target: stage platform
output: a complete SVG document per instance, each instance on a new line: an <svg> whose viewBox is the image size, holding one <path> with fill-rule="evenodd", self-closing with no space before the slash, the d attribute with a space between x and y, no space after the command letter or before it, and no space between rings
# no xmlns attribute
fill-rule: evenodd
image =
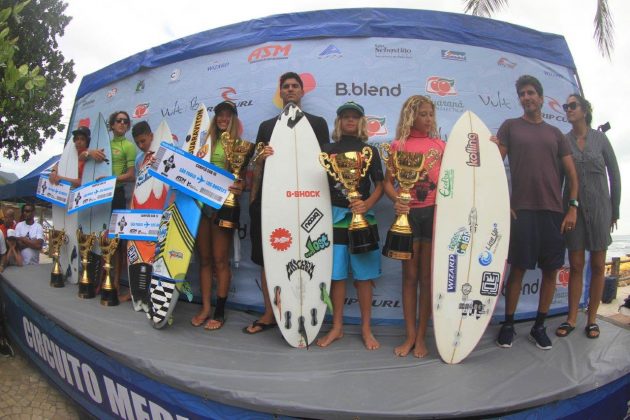
<svg viewBox="0 0 630 420"><path fill-rule="evenodd" d="M198 305L179 301L172 326L163 330L153 330L144 313L134 313L129 302L113 308L101 306L98 299L82 300L76 297L77 285L54 289L48 286L51 265L9 267L2 275L2 292L10 338L64 391L97 418L270 418L274 417L339 418L418 418L473 417L555 418L592 413L598 417L623 418L627 413L630 396L630 331L600 319L601 337L596 340L587 339L583 331L585 316L580 315L578 326L568 339L558 339L552 333L565 317L549 318L548 326L554 347L548 351L538 350L527 338L531 322L516 324L517 335L512 349L500 349L494 343L499 326L491 325L474 352L461 365L447 365L439 359L431 329L428 334L429 357L423 359L394 357L392 349L404 339L403 327L377 326L373 332L382 345L376 352L364 350L358 326L347 326L344 338L325 350L315 346L301 350L288 347L277 329L247 336L240 330L255 319L256 315L228 309L225 327L212 333L189 325Z"/></svg>

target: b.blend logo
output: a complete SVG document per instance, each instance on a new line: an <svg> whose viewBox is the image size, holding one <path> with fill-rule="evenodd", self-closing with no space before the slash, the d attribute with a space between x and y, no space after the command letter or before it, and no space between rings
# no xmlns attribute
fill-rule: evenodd
<svg viewBox="0 0 630 420"><path fill-rule="evenodd" d="M292 44L281 45L277 44L278 45L269 45L257 48L250 53L248 57L248 61L250 64L263 61L272 60L277 60L288 59L291 50Z"/></svg>
<svg viewBox="0 0 630 420"><path fill-rule="evenodd" d="M392 96L397 97L401 95L401 84L399 83L393 86L387 86L383 85L379 86L375 85L369 85L365 82L361 83L362 82L357 83L353 82L349 85L345 82L336 82L336 96L369 96L376 97L374 96L387 97Z"/></svg>
<svg viewBox="0 0 630 420"><path fill-rule="evenodd" d="M457 92L455 88L455 79L451 79L439 76L432 76L427 78L426 85L426 92L436 94L439 96L450 96L457 95Z"/></svg>

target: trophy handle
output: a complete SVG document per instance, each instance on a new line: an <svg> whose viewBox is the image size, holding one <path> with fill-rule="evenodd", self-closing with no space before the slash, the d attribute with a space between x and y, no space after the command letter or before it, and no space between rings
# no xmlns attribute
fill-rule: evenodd
<svg viewBox="0 0 630 420"><path fill-rule="evenodd" d="M332 167L333 163L331 159L329 154L324 152L320 152L319 157L319 161L321 165L327 172L331 177L337 181L339 181L339 178L335 171L334 171Z"/></svg>
<svg viewBox="0 0 630 420"><path fill-rule="evenodd" d="M254 154L254 155L251 160L251 163L255 163L262 153L264 149L265 145L263 142L258 142L255 147Z"/></svg>
<svg viewBox="0 0 630 420"><path fill-rule="evenodd" d="M362 166L361 178L365 177L370 166L371 162L373 158L373 153L371 148L367 146L365 146L362 150L361 154L362 154L363 160L366 164Z"/></svg>
<svg viewBox="0 0 630 420"><path fill-rule="evenodd" d="M394 169L392 165L391 152L391 144L387 143L380 143L379 148L381 159L385 164L387 168L392 174L394 171Z"/></svg>

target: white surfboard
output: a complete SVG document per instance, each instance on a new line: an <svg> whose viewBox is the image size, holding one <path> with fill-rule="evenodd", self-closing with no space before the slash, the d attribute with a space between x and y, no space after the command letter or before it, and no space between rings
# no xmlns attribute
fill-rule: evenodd
<svg viewBox="0 0 630 420"><path fill-rule="evenodd" d="M507 179L503 163L497 145L489 140L491 133L482 121L474 113L467 111L456 122L450 134L442 160L436 205L434 233L432 275L433 319L436 342L441 358L447 363L459 363L475 348L491 319L503 282L510 235L510 209Z"/></svg>
<svg viewBox="0 0 630 420"><path fill-rule="evenodd" d="M332 270L332 210L327 176L318 159L320 148L312 128L301 110L294 104L288 104L278 118L270 141L275 153L266 160L262 192L262 236L265 271L269 293L276 320L285 339L293 347L307 347L318 334L327 309L322 297L322 288L329 292ZM318 242L326 246L317 247L317 252L313 252L306 244Z"/></svg>
<svg viewBox="0 0 630 420"><path fill-rule="evenodd" d="M61 244L59 260L63 275L67 281L74 284L78 283L79 276L78 271L80 259L76 234L78 223L76 213L68 215L67 208L53 205L52 210L53 225L56 230L64 229L66 240ZM58 175L74 179L78 178L78 157L74 142L71 139L65 146L57 168Z"/></svg>

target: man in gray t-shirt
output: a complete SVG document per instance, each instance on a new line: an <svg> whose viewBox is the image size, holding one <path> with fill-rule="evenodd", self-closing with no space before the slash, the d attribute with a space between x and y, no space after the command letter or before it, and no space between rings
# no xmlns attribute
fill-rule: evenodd
<svg viewBox="0 0 630 420"><path fill-rule="evenodd" d="M541 109L544 101L542 85L535 77L524 75L517 80L516 88L520 103L524 111L522 117L506 120L492 139L498 144L502 157L509 156L512 188L511 199L512 220L508 262L512 265L506 286L505 322L500 331L497 344L505 348L511 347L514 333L514 316L520 295L522 282L525 272L538 266L543 273L536 321L530 332L530 337L540 349L548 350L553 346L545 331L544 322L555 292L556 274L563 264L565 251L563 233L574 228L577 215L577 197L578 189L577 176L569 144L561 131L543 121ZM569 181L571 205L564 215L562 201L563 170Z"/></svg>

